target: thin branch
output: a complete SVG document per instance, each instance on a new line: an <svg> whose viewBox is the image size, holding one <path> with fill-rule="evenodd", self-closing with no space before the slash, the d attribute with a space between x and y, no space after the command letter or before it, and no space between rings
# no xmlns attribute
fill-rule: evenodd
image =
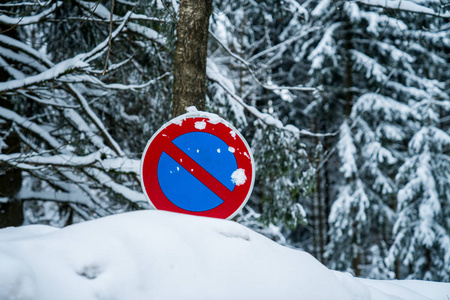
<svg viewBox="0 0 450 300"><path fill-rule="evenodd" d="M224 84L211 72L207 73L208 79L216 83L235 100L248 111L258 119L259 119L264 123L268 125L273 126L282 130L285 130L297 135L303 135L317 137L325 137L334 136L338 134L338 132L330 133L314 133L307 130L301 130L291 124L285 125L278 119L269 114L260 112L256 107L246 104L243 99L234 93Z"/></svg>
<svg viewBox="0 0 450 300"><path fill-rule="evenodd" d="M169 14L174 22L177 23L178 23L177 19L176 18L172 13L167 6L165 2L165 0L161 0L162 3L166 10Z"/></svg>
<svg viewBox="0 0 450 300"><path fill-rule="evenodd" d="M105 49L108 45L109 37L105 40L99 44L93 49L89 52L81 55L86 62L88 62L92 61L98 57L106 51ZM115 39L124 28L130 17L132 13L129 10L124 17L122 22L118 27L111 35L111 39Z"/></svg>
<svg viewBox="0 0 450 300"><path fill-rule="evenodd" d="M316 173L317 172L321 169L322 169L326 162L329 160L336 150L336 147L333 147L329 152L328 150L325 156L320 162L316 169Z"/></svg>
<svg viewBox="0 0 450 300"><path fill-rule="evenodd" d="M125 156L125 154L118 144L110 134L102 122L91 108L88 102L84 96L74 86L70 82L67 86L71 94L77 99L81 106L83 110L89 118L95 125L105 139L108 145L115 151L117 155L121 156Z"/></svg>
<svg viewBox="0 0 450 300"><path fill-rule="evenodd" d="M106 69L106 73L108 73L117 69L121 67L131 61L133 57L130 57L126 59L119 63L114 64L109 66L107 70ZM90 74L94 74L98 75L100 74L105 75L103 74L104 70L90 70L89 72Z"/></svg>
<svg viewBox="0 0 450 300"><path fill-rule="evenodd" d="M115 1L113 0L111 0L110 20L109 27L109 33L108 48L107 55L104 68L102 75L105 75L106 71L107 71L108 63L111 51L112 45L112 32L113 16Z"/></svg>
<svg viewBox="0 0 450 300"><path fill-rule="evenodd" d="M44 100L41 98L34 96L30 95L24 91L18 90L17 92L24 96L25 97L34 101L41 104L46 105L62 108L69 108L76 109L81 107L78 105L72 105L61 103L49 100Z"/></svg>
<svg viewBox="0 0 450 300"><path fill-rule="evenodd" d="M210 34L222 47L227 52L234 58L240 62L247 68L251 75L257 83L265 89L270 90L286 90L307 91L316 91L317 89L313 87L308 87L298 86L294 87L284 86L278 86L265 84L260 81L256 76L256 75L251 67L251 64L247 61L238 55L232 52L227 46L223 44L217 36L210 30L209 32Z"/></svg>
<svg viewBox="0 0 450 300"><path fill-rule="evenodd" d="M165 20L154 17L150 17L143 15L139 14L135 14L133 13L129 19L129 21L144 21L162 23L166 23L166 21ZM55 22L59 23L66 22L73 22L86 21L86 18L74 17L67 17L69 18L59 19L45 19L46 22ZM111 21L112 20L107 20L95 18L92 18L88 19L89 22L102 23L108 24L113 23L121 23L125 19L116 17Z"/></svg>
<svg viewBox="0 0 450 300"><path fill-rule="evenodd" d="M86 75L82 75L66 76L57 80L65 83L91 83L106 89L117 90L131 90L142 89L147 87L155 83L165 77L171 75L171 72L167 72L158 77L150 80L146 83L138 85L128 85L116 83L108 84L103 83L102 81L95 77Z"/></svg>
<svg viewBox="0 0 450 300"><path fill-rule="evenodd" d="M321 28L319 27L311 27L311 28L282 42L278 44L268 48L254 55L250 58L248 60L249 63L260 57L268 54L280 48L284 47L305 36L312 32L316 31Z"/></svg>

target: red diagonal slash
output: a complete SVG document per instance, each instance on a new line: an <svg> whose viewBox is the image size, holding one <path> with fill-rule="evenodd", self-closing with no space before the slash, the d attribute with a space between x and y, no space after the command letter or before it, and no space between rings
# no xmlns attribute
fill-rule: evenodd
<svg viewBox="0 0 450 300"><path fill-rule="evenodd" d="M184 168L202 183L209 189L225 202L232 200L233 196L232 192L226 187L218 180L207 171L175 145L171 142L168 142L165 146L164 152L167 154ZM231 181L231 175L230 178Z"/></svg>

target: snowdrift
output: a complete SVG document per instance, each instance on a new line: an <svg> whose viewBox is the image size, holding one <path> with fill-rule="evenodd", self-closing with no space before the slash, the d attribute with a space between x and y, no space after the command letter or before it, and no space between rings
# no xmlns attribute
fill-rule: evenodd
<svg viewBox="0 0 450 300"><path fill-rule="evenodd" d="M450 284L418 281L382 281L359 279L347 274L329 270L307 253L281 246L259 234L234 222L158 211L139 211L104 218L58 229L40 225L27 226L0 230L0 300L20 299L25 300L126 300L168 300L263 299L280 300L289 299L328 300L332 299L397 300L448 300L450 296Z"/></svg>

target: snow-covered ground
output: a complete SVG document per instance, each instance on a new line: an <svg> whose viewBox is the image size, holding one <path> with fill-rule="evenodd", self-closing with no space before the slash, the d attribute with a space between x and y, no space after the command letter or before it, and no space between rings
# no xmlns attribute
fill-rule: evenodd
<svg viewBox="0 0 450 300"><path fill-rule="evenodd" d="M416 281L380 281L355 278L348 274L329 270L307 253L281 246L257 233L232 221L204 218L159 211L140 211L103 218L58 229L40 225L34 225L0 230L0 300L7 300L72 300L122 300L158 299L165 300L265 299L278 300L289 299L328 300L353 299L376 300L422 300L426 299L441 300L450 300L450 283L443 283Z"/></svg>

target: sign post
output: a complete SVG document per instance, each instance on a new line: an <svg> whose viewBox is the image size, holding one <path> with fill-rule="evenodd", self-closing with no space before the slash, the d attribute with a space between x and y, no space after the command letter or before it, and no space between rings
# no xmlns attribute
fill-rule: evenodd
<svg viewBox="0 0 450 300"><path fill-rule="evenodd" d="M141 183L144 193L150 202L156 209L201 216L228 219L232 218L246 203L252 191L255 177L253 156L247 143L240 133L230 124L216 115L203 112L191 112L176 118L163 125L150 139L143 153L141 164Z"/></svg>

